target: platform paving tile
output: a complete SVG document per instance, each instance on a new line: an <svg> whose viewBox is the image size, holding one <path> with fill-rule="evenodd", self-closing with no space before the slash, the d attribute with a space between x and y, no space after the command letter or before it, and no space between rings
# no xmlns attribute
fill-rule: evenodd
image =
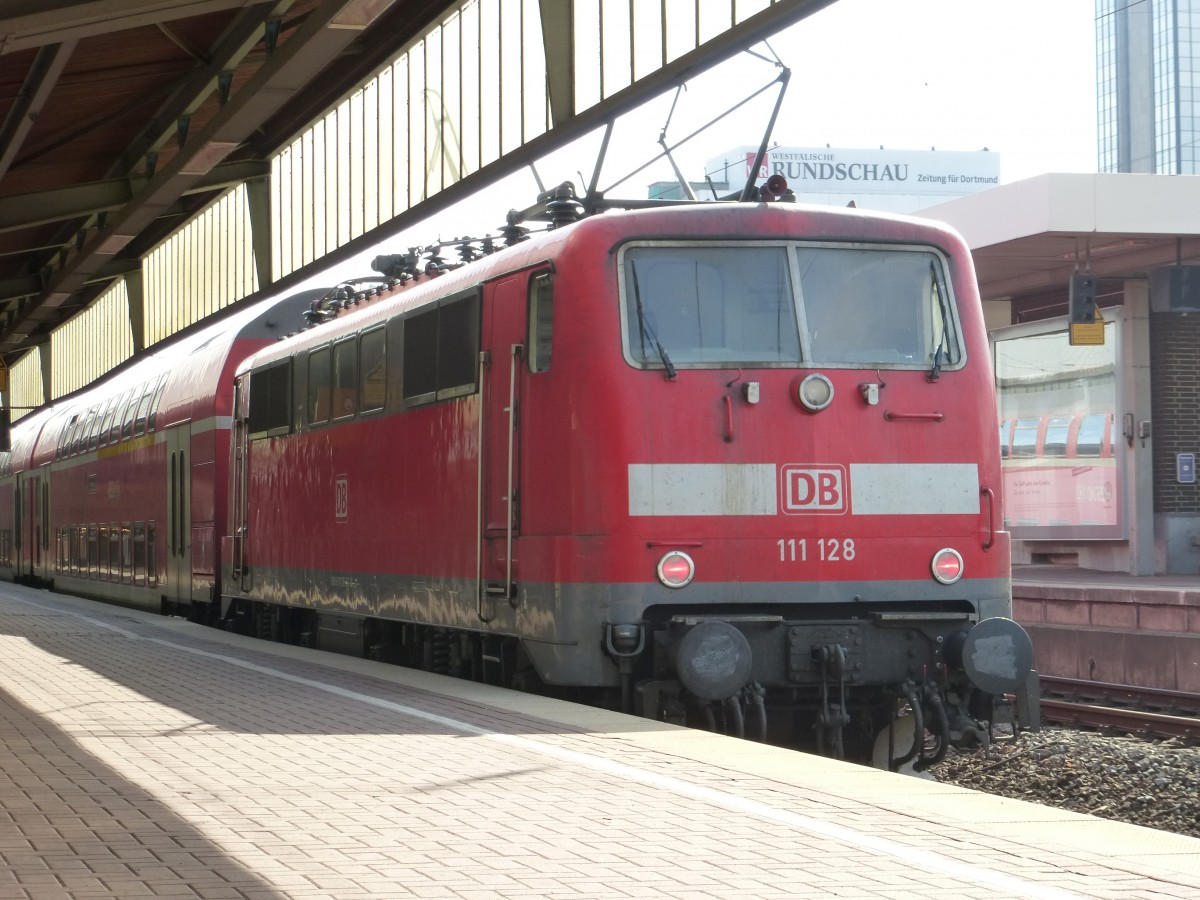
<svg viewBox="0 0 1200 900"><path fill-rule="evenodd" d="M634 744L444 698L300 659L268 657L252 647L189 635L211 658L178 651L182 632L92 606L83 620L64 607L46 620L35 640L18 640L20 609L0 603L0 708L13 729L33 735L60 765L20 769L24 781L13 806L0 789L0 815L23 811L18 829L50 828L42 837L11 848L0 842L2 860L29 876L72 860L104 859L127 867L100 881L116 896L133 896L140 886L162 896L263 897L462 897L482 891L501 897L689 896L787 897L811 883L810 858L829 866L831 895L878 898L895 883L902 862L734 809L717 808L705 795L685 795L666 783L631 784L620 765L719 790L846 828L862 825L895 842L946 833L923 819L848 806L836 791L794 789L655 750L620 751ZM93 826L94 841L56 842L68 819ZM404 713L398 706L466 722L467 732ZM928 896L971 896L960 883L952 895L930 877L921 882ZM617 759L618 769L595 768L582 756ZM87 896L93 881L71 892L60 879L58 895ZM11 885L28 893L51 886L18 880ZM1043 869L1024 863L1023 877L1044 879ZM979 855L963 845L963 863L978 865ZM637 881L611 877L623 869L637 869ZM52 798L39 806L29 798L48 789Z"/></svg>

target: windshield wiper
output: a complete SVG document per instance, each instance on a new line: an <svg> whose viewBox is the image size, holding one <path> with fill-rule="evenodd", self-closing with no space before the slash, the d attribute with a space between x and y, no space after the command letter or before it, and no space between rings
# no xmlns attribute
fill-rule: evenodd
<svg viewBox="0 0 1200 900"><path fill-rule="evenodd" d="M667 352L659 340L646 318L643 304L640 293L640 288L635 261L630 258L630 269L632 280L639 327L639 337L641 345L642 357L646 357L646 340L648 336L666 370L666 377L670 380L674 380L678 374Z"/></svg>
<svg viewBox="0 0 1200 900"><path fill-rule="evenodd" d="M939 379L942 366L950 361L948 338L948 325L950 313L948 306L948 298L937 267L935 262L930 260L930 272L934 289L937 294L939 307L941 314L941 322L942 330L937 342L933 356L933 365L927 377L928 381L935 382Z"/></svg>

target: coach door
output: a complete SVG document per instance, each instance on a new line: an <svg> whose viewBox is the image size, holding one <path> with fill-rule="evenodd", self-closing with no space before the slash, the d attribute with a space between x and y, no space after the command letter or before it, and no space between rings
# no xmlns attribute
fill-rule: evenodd
<svg viewBox="0 0 1200 900"><path fill-rule="evenodd" d="M480 479L481 501L480 618L491 619L496 608L490 601L507 601L515 605L519 538L520 495L519 472L520 431L519 422L524 353L527 274L523 274L484 288L492 294L484 298L482 330L481 379L482 398Z"/></svg>
<svg viewBox="0 0 1200 900"><path fill-rule="evenodd" d="M33 487L39 479L18 475L15 480L14 499L16 546L14 574L16 579L32 577L34 560L37 549L37 529Z"/></svg>
<svg viewBox="0 0 1200 900"><path fill-rule="evenodd" d="M233 458L231 480L232 577L243 591L250 589L251 582L246 561L247 543L247 477L248 433L246 389L247 376L243 375L235 382L234 413L231 436Z"/></svg>
<svg viewBox="0 0 1200 900"><path fill-rule="evenodd" d="M191 575L190 552L191 547L190 510L191 467L190 452L190 425L184 424L166 430L167 458L167 497L166 548L167 552L165 593L168 601L191 601Z"/></svg>
<svg viewBox="0 0 1200 900"><path fill-rule="evenodd" d="M49 503L50 483L48 477L36 477L29 480L31 495L31 538L33 542L33 576L48 584L53 578L53 562L50 544L50 516Z"/></svg>

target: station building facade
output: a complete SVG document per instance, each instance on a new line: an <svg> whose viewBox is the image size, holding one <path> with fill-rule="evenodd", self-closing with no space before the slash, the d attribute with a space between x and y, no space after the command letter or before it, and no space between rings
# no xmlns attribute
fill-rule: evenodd
<svg viewBox="0 0 1200 900"><path fill-rule="evenodd" d="M992 339L999 397L998 435L1004 456L1004 518L1013 535L1014 563L1058 563L1133 575L1200 575L1200 488L1195 467L1200 456L1200 227L1193 211L1200 207L1200 177L1138 174L1049 174L1005 185L925 209L920 214L949 223L963 234L972 250ZM1099 321L1072 334L1068 302L1073 274L1094 274Z"/></svg>

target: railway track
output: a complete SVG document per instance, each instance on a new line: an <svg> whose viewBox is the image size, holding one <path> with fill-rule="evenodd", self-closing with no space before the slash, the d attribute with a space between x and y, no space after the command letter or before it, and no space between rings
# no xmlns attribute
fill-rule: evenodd
<svg viewBox="0 0 1200 900"><path fill-rule="evenodd" d="M1074 725L1080 728L1158 738L1180 738L1191 745L1200 744L1200 694L1073 679L1042 676L1041 708L1043 721Z"/></svg>

